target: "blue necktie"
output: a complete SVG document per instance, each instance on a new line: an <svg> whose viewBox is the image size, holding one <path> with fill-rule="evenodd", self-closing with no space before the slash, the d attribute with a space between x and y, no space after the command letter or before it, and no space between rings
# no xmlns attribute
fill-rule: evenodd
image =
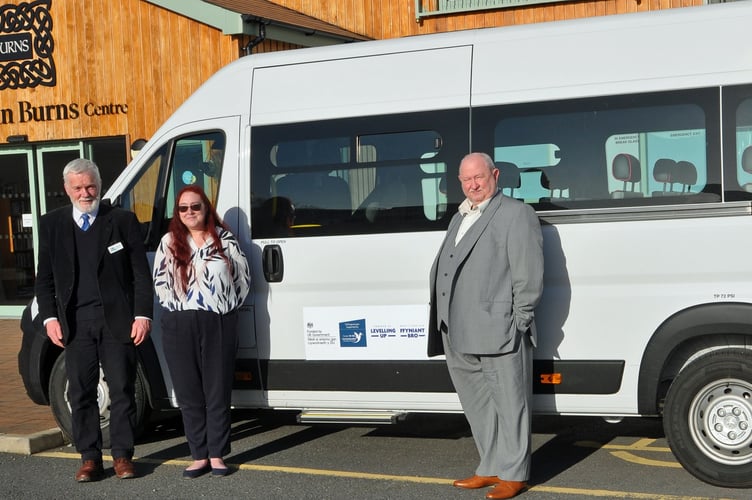
<svg viewBox="0 0 752 500"><path fill-rule="evenodd" d="M89 218L88 214L82 214L81 219L82 217L82 223L81 228L83 231L87 231L89 229L90 225Z"/></svg>

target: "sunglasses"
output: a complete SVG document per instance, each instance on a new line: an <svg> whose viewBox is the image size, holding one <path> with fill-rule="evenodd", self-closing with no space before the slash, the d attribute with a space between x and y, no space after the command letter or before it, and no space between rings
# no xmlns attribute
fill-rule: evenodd
<svg viewBox="0 0 752 500"><path fill-rule="evenodd" d="M193 212L197 212L201 210L203 205L201 204L203 203L192 203L194 204L186 205L179 205L177 210L181 213L186 213L189 209Z"/></svg>

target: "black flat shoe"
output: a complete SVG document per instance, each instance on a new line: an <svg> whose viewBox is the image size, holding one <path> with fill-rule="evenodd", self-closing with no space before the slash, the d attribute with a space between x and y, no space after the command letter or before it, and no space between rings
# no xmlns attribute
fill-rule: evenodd
<svg viewBox="0 0 752 500"><path fill-rule="evenodd" d="M221 468L213 468L211 469L212 473L212 477L223 477L229 474L229 468L225 467Z"/></svg>
<svg viewBox="0 0 752 500"><path fill-rule="evenodd" d="M194 479L199 477L213 470L209 464L197 469L185 469L183 472L182 477L186 479Z"/></svg>

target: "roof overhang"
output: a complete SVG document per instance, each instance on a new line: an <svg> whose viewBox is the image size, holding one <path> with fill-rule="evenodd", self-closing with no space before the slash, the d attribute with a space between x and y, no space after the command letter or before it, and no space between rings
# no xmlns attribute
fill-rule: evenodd
<svg viewBox="0 0 752 500"><path fill-rule="evenodd" d="M144 0L150 3L221 30L223 34L258 36L260 25L264 25L266 38L307 47L329 45L366 40L370 38L346 30L265 0Z"/></svg>

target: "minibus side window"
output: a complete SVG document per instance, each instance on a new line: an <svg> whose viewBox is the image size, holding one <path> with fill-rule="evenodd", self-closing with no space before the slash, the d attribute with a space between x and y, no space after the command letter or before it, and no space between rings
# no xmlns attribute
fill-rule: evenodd
<svg viewBox="0 0 752 500"><path fill-rule="evenodd" d="M723 110L723 124L724 186L724 197L726 201L752 201L752 85L724 86L722 90Z"/></svg>
<svg viewBox="0 0 752 500"><path fill-rule="evenodd" d="M256 214L257 232L278 236L290 235L295 230L313 230L336 223L349 216L352 211L351 188L339 167L349 162L350 152L350 141L347 136L283 141L273 145L269 152L269 160L274 170L269 183L270 196L266 199L261 211Z"/></svg>
<svg viewBox="0 0 752 500"><path fill-rule="evenodd" d="M632 196L649 198L664 197L674 197L699 193L705 189L707 178L706 153L705 149L706 137L704 128L693 130L677 130L657 132L643 132L615 135L608 138L606 142L606 165L611 167L608 173L609 195L614 199ZM639 175L630 171L630 169L640 169ZM669 198L666 202L674 201Z"/></svg>
<svg viewBox="0 0 752 500"><path fill-rule="evenodd" d="M450 194L455 186L447 181L447 154L444 136L439 131L408 124L412 121L434 124L444 113L433 112L421 114L338 120L256 128L253 135L252 156L252 232L254 238L287 237L398 232L444 229ZM442 123L447 129L464 135L465 144L455 142L452 165L466 152L466 129L460 120L447 119Z"/></svg>
<svg viewBox="0 0 752 500"><path fill-rule="evenodd" d="M538 210L551 210L715 202L720 200L720 157L717 138L719 133L716 90L693 91L610 97L492 107L476 110L479 121L473 129L482 131L488 124L493 126L491 153L500 171L500 186L505 194L532 204Z"/></svg>
<svg viewBox="0 0 752 500"><path fill-rule="evenodd" d="M737 182L742 191L752 192L752 97L741 101L738 106L736 112L736 164Z"/></svg>
<svg viewBox="0 0 752 500"><path fill-rule="evenodd" d="M443 144L443 140L439 133L433 130L412 131L361 135L357 137L358 153L358 163L376 165L373 170L374 181L367 192L360 193L356 211L361 211L369 223L392 225L399 220L412 221L417 224L427 221L435 221L444 215L447 203L446 190L446 163L431 161L438 156Z"/></svg>
<svg viewBox="0 0 752 500"><path fill-rule="evenodd" d="M165 219L171 218L176 196L181 189L189 185L197 185L202 188L214 206L216 206L222 167L225 151L225 145L224 134L220 132L210 132L202 134L183 137L175 141L173 151L165 208Z"/></svg>
<svg viewBox="0 0 752 500"><path fill-rule="evenodd" d="M166 232L172 213L176 193L186 185L197 184L203 188L211 201L216 205L220 177L225 151L224 133L217 131L211 131L173 139L161 147L144 162L139 174L131 184L119 197L120 206L134 212L144 227L145 241L148 250L154 250L162 235Z"/></svg>
<svg viewBox="0 0 752 500"><path fill-rule="evenodd" d="M129 188L120 195L120 206L125 209L134 212L141 223L146 224L150 223L153 215L155 196L159 183L160 173L163 167L166 163L167 151L167 147L165 146L158 150L158 152L152 155L142 168L139 175Z"/></svg>

